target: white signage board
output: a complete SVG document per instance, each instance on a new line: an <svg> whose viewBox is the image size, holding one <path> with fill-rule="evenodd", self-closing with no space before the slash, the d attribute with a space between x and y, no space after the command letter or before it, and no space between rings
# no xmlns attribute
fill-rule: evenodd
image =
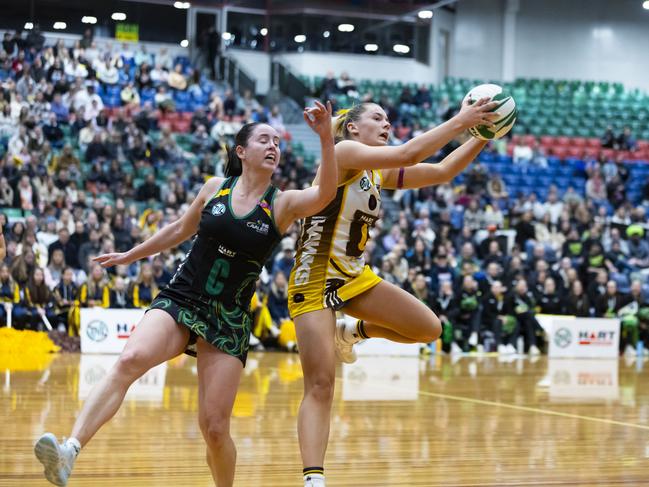
<svg viewBox="0 0 649 487"><path fill-rule="evenodd" d="M94 308L81 308L81 316L80 333L82 353L120 354L136 325L144 315L144 309L116 309Z"/></svg>
<svg viewBox="0 0 649 487"><path fill-rule="evenodd" d="M548 335L549 350L547 355L551 358L558 357L579 358L617 358L619 355L620 319L596 318L578 318L569 316L549 315L541 315L536 317Z"/></svg>

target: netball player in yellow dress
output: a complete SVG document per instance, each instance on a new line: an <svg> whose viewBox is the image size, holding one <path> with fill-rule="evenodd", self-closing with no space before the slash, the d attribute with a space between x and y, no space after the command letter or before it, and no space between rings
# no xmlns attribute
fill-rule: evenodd
<svg viewBox="0 0 649 487"><path fill-rule="evenodd" d="M381 189L417 188L449 182L473 160L485 146L485 142L475 139L469 140L438 164L419 163L428 158L465 130L476 125L492 125L493 115L488 112L496 106L484 99L472 105L464 105L456 116L443 124L399 146L387 146L391 127L384 110L376 104L364 103L340 114L334 125L337 141L335 152L339 183L336 197L324 210L304 220L293 270L290 277L289 308L296 325L298 344L304 375L305 391L298 418L298 433L303 463L305 487L325 486L323 464L328 440L335 375L335 355L347 362L354 361L353 344L364 338L380 337L403 343L430 342L438 338L441 332L441 322L428 307L400 288L382 280L364 263L363 252L371 230L380 215ZM354 326L336 325L335 311L340 309L359 320Z"/></svg>

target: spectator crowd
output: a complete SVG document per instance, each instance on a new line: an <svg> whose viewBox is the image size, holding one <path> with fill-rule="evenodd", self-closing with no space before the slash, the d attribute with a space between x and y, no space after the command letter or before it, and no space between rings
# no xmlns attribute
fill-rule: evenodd
<svg viewBox="0 0 649 487"><path fill-rule="evenodd" d="M249 92L241 96L220 83L209 81L184 58L173 59L164 49L156 53L126 45L98 48L90 32L72 46L60 41L51 46L38 36L6 33L0 53L0 221L7 245L7 257L0 267L0 322L7 323L9 313L14 327L41 329L45 322L77 334L81 307L145 308L169 280L188 249L190 242L145 261L106 270L91 261L97 254L128 250L182 215L208 176L222 175L225 150L240 126L247 121L267 121L283 135L281 163L273 182L282 189L302 187L310 183L315 173L293 149L278 107L265 107ZM548 186L541 199L535 192L510 194L506 182L478 160L466 171L460 184L384 193L383 217L376 225L365 250L366 261L386 280L407 290L438 313L444 325L442 348L452 354L474 350L538 354L547 348L537 317L538 313L621 318L623 351L633 355L639 342L649 345L649 311L648 296L649 254L645 205L632 206L623 190L630 174L624 162L599 158L586 163L579 177L586 179L585 192ZM294 348L294 334L287 310L287 277L292 266L298 227L293 226L266 267L251 307L257 315L253 334L264 345ZM404 93L398 106L383 100L395 130L393 143L402 143L426 129L409 119L409 105L426 106L444 120L454 113L447 100L434 103L424 87L416 93ZM358 96L355 82L345 74L339 81L331 75L322 82L323 97L339 91ZM537 148L520 148L513 151L516 164L543 165L545 154ZM507 152L507 141L495 141L484 154ZM636 144L630 134L621 134L611 144ZM438 160L462 142L460 138L441 151ZM372 94L358 95L371 101Z"/></svg>

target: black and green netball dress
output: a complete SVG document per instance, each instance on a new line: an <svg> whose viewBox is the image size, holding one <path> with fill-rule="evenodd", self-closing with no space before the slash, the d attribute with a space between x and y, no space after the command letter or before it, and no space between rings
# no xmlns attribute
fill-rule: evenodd
<svg viewBox="0 0 649 487"><path fill-rule="evenodd" d="M239 358L245 364L252 321L252 316L249 307L262 267L281 237L273 218L273 200L277 190L271 185L258 204L245 216L237 217L232 210L231 193L238 178L227 178L217 193L206 205L202 211L198 232L190 250L167 287L162 290L149 308L165 310L179 323L189 328L193 335L186 353L195 354L195 343L197 335L224 352Z"/></svg>

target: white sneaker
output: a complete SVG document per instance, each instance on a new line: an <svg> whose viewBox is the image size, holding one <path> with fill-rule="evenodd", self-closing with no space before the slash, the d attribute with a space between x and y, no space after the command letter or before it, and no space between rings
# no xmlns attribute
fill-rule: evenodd
<svg viewBox="0 0 649 487"><path fill-rule="evenodd" d="M348 363L353 363L358 359L353 347L355 343L347 341L344 337L344 335L346 324L344 319L338 319L336 323L336 327L334 340L336 356L341 362Z"/></svg>
<svg viewBox="0 0 649 487"><path fill-rule="evenodd" d="M532 345L529 349L529 355L534 356L539 356L541 353L538 347L534 345Z"/></svg>
<svg viewBox="0 0 649 487"><path fill-rule="evenodd" d="M325 480L324 475L320 474L308 474L304 480L304 487L325 487Z"/></svg>
<svg viewBox="0 0 649 487"><path fill-rule="evenodd" d="M472 347L477 345L478 343L478 335L476 332L472 332L469 338L468 343Z"/></svg>
<svg viewBox="0 0 649 487"><path fill-rule="evenodd" d="M500 344L499 346L498 344L497 350L498 354L503 355L507 354L508 353L507 348L504 344Z"/></svg>
<svg viewBox="0 0 649 487"><path fill-rule="evenodd" d="M53 484L62 487L66 486L78 453L75 447L67 442L59 444L56 436L51 433L46 433L38 439L35 445L34 450L36 457L44 466L44 474L46 479Z"/></svg>
<svg viewBox="0 0 649 487"><path fill-rule="evenodd" d="M504 353L508 354L513 355L517 353L517 351L515 347L511 344L509 344L505 346L506 352Z"/></svg>
<svg viewBox="0 0 649 487"><path fill-rule="evenodd" d="M325 481L324 478L317 478L307 477L304 483L304 487L326 487Z"/></svg>
<svg viewBox="0 0 649 487"><path fill-rule="evenodd" d="M463 352L462 348L455 342L452 342L451 347L451 354L453 355L462 354Z"/></svg>
<svg viewBox="0 0 649 487"><path fill-rule="evenodd" d="M637 355L636 349L632 346L633 345L628 344L625 349L624 354L625 356L634 357Z"/></svg>

